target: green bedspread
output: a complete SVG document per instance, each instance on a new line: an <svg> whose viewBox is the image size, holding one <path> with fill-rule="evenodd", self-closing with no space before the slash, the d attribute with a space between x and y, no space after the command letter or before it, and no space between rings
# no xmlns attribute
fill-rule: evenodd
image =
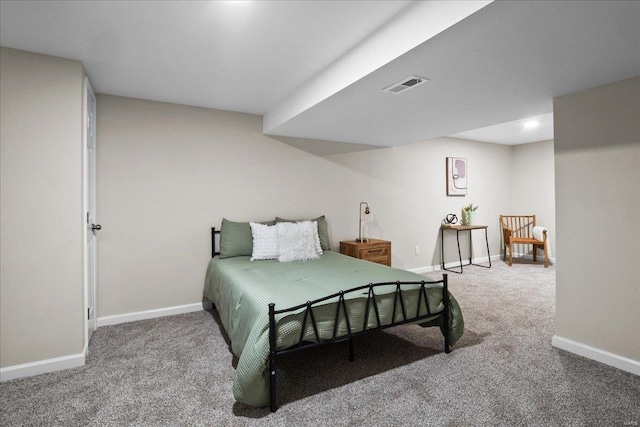
<svg viewBox="0 0 640 427"><path fill-rule="evenodd" d="M231 341L232 352L239 358L233 385L234 396L237 401L252 406L265 406L269 404L267 359L269 351L268 328L268 303L275 303L276 310L288 308L338 292L370 283L394 281L416 281L425 280L424 276L414 273L348 257L334 252L325 252L318 260L283 263L275 261L249 261L249 257L238 257L222 259L215 258L210 261L205 278L204 296L215 304L224 327ZM277 328L277 349L284 349L299 342L303 314L287 313L276 316ZM367 292L365 289L361 295L350 294L346 297L352 331L362 330ZM330 338L333 332L336 300L314 310L321 338ZM375 289L382 324L392 323L394 285ZM457 302L452 296L450 302L451 311L450 336L452 345L462 336L464 327L463 317ZM442 310L442 285L435 285L427 289L431 311ZM413 293L403 293L408 315L414 316L417 308L418 294L417 288ZM346 323L341 315L339 322L338 335L347 335ZM304 339L314 337L312 326L307 322ZM425 325L442 327L441 319L435 319ZM368 324L373 327L376 323L375 313L368 316ZM399 308L396 314L396 321L402 320ZM425 307L420 314L427 314Z"/></svg>

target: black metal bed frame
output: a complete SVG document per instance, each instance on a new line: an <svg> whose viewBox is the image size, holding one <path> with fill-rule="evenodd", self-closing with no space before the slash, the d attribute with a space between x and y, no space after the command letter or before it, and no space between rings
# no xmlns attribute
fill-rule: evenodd
<svg viewBox="0 0 640 427"><path fill-rule="evenodd" d="M353 338L375 330L379 330L410 323L416 323L422 320L434 320L442 315L443 321L445 353L450 353L450 338L449 323L450 312L447 274L443 274L443 279L438 281L380 282L359 286L289 308L276 310L274 302L268 305L269 319L269 347L270 411L274 413L277 409L276 398L276 356L338 342L348 341L349 347L349 361L354 361ZM296 312L303 309L303 320L298 344L280 350L276 349L276 315ZM337 298L332 337L321 340L313 309L325 302ZM348 311L344 295L367 290L366 301L358 301L365 304L364 321L361 329L354 330ZM374 289L377 287L395 285L392 316L389 324L382 324ZM442 283L442 293L443 309L439 311L431 311L425 286ZM412 292L416 292L416 285L420 285L417 307L415 316L408 315L405 306L403 292L403 287L411 287ZM347 327L347 334L338 336L338 327L341 310ZM212 258L220 254L216 250L215 235L221 233L212 227L211 231L212 245ZM313 327L314 341L304 340L308 319ZM376 316L376 322L374 327L368 326L371 306ZM402 313L402 320L395 321L398 304ZM428 314L420 315L423 301Z"/></svg>
<svg viewBox="0 0 640 427"><path fill-rule="evenodd" d="M216 255L220 255L220 251L216 251L216 249L215 235L220 235L220 230L216 230L216 228L215 227L211 227L211 245L212 251L211 256L213 259Z"/></svg>

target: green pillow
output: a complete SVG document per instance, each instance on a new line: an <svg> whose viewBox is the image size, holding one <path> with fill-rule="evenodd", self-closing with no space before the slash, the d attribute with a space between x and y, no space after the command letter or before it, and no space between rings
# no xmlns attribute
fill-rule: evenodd
<svg viewBox="0 0 640 427"><path fill-rule="evenodd" d="M249 222L234 222L223 217L220 234L220 258L227 258L239 256L251 256L253 249L253 239L250 224ZM260 222L266 225L274 225L276 221Z"/></svg>
<svg viewBox="0 0 640 427"><path fill-rule="evenodd" d="M324 215L313 219L288 220L276 216L276 223L281 222L286 222L311 221L316 221L318 225L318 232L321 246L324 251L330 251L329 236L327 223L326 219Z"/></svg>

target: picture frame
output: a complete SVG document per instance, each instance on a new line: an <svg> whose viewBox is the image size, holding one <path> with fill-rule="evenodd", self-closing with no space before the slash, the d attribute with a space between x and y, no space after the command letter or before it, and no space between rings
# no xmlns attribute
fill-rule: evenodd
<svg viewBox="0 0 640 427"><path fill-rule="evenodd" d="M468 176L467 159L458 157L446 157L446 184L447 196L465 196L467 193Z"/></svg>

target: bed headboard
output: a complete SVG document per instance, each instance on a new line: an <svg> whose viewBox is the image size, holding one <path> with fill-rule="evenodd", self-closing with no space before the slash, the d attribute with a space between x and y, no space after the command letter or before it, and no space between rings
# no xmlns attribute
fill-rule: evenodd
<svg viewBox="0 0 640 427"><path fill-rule="evenodd" d="M219 250L216 250L216 235L220 235L220 230L216 230L216 228L215 227L211 227L211 247L212 249L211 256L213 259L216 255L220 255L220 254Z"/></svg>

